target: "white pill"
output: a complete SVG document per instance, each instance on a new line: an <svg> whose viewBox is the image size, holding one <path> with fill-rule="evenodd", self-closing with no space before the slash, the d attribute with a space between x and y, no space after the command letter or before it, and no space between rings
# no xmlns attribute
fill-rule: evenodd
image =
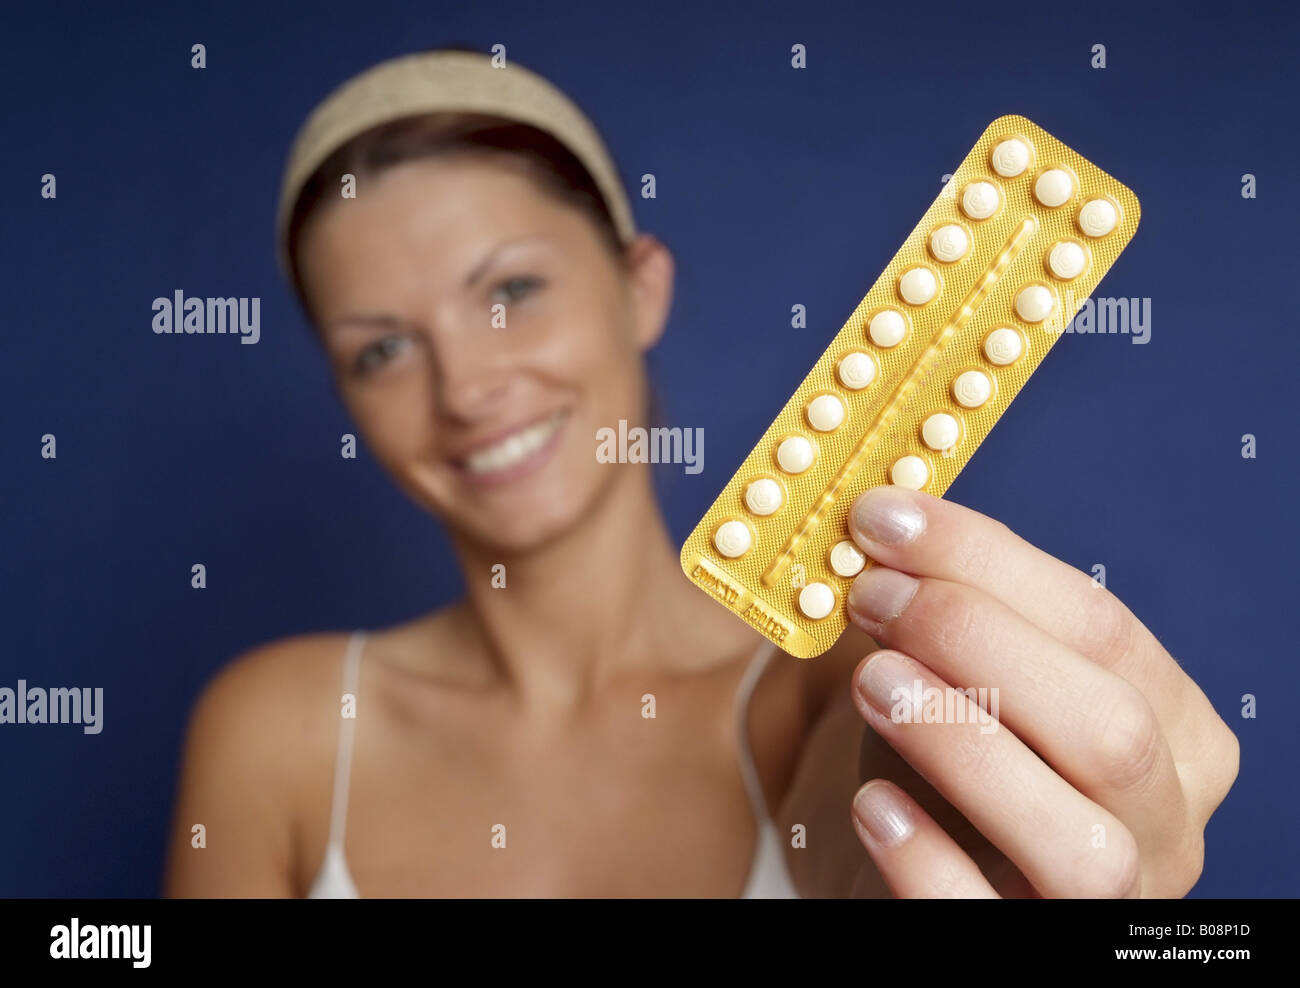
<svg viewBox="0 0 1300 988"><path fill-rule="evenodd" d="M1031 284L1021 289L1015 300L1015 309L1020 318L1029 323L1038 323L1047 318L1053 311L1055 307L1055 297L1052 291L1043 285Z"/></svg>
<svg viewBox="0 0 1300 988"><path fill-rule="evenodd" d="M1115 208L1112 203L1104 199L1095 199L1088 202L1081 208L1078 219L1079 228L1087 235L1091 237L1101 237L1111 232L1115 227L1118 217Z"/></svg>
<svg viewBox="0 0 1300 988"><path fill-rule="evenodd" d="M797 474L803 472L812 464L815 454L812 444L805 438L801 436L792 436L785 439L778 448L777 453L778 464L786 473Z"/></svg>
<svg viewBox="0 0 1300 988"><path fill-rule="evenodd" d="M830 551L830 564L833 571L841 577L854 577L864 568L866 557L852 541L839 541Z"/></svg>
<svg viewBox="0 0 1300 988"><path fill-rule="evenodd" d="M992 162L994 169L1000 176L1010 178L1018 176L1027 168L1030 160L1030 150L1023 142L1017 139L1008 139L998 144L992 155Z"/></svg>
<svg viewBox="0 0 1300 988"><path fill-rule="evenodd" d="M988 182L978 181L968 185L963 192L961 206L963 212L972 219L981 220L992 216L997 210L1000 200L1000 196L997 187Z"/></svg>
<svg viewBox="0 0 1300 988"><path fill-rule="evenodd" d="M930 251L936 259L945 262L954 262L965 256L969 248L969 239L965 231L961 226L954 224L946 224L933 232L929 242Z"/></svg>
<svg viewBox="0 0 1300 988"><path fill-rule="evenodd" d="M892 309L884 309L871 319L868 330L868 334L872 342L881 347L891 347L896 345L905 337L907 326L902 314Z"/></svg>
<svg viewBox="0 0 1300 988"><path fill-rule="evenodd" d="M1071 241L1062 241L1055 244L1049 255L1048 266L1054 276L1061 279L1068 280L1077 277L1085 268L1087 259L1084 251L1080 245Z"/></svg>
<svg viewBox="0 0 1300 988"><path fill-rule="evenodd" d="M742 556L751 546L752 537L749 527L742 522L731 519L720 526L714 536L714 544L720 554L728 558L736 558Z"/></svg>
<svg viewBox="0 0 1300 988"><path fill-rule="evenodd" d="M956 399L964 408L978 408L988 401L992 392L992 383L990 378L982 372L977 370L971 370L961 373L955 380L953 386L953 392Z"/></svg>
<svg viewBox="0 0 1300 988"><path fill-rule="evenodd" d="M936 413L929 416L922 425L922 439L930 449L937 451L946 450L954 446L960 436L960 426L956 418L946 413Z"/></svg>
<svg viewBox="0 0 1300 988"><path fill-rule="evenodd" d="M893 464L890 472L891 482L898 486L910 489L918 490L925 486L929 477L929 470L924 460L914 455L907 455L902 457Z"/></svg>
<svg viewBox="0 0 1300 988"><path fill-rule="evenodd" d="M930 269L923 267L915 267L905 272L899 280L899 292L902 298L911 305L922 305L931 301L937 292L938 284L935 275Z"/></svg>
<svg viewBox="0 0 1300 988"><path fill-rule="evenodd" d="M835 605L835 595L830 586L821 582L814 582L805 586L801 591L799 597L799 608L808 617L815 620L823 619L831 613Z"/></svg>
<svg viewBox="0 0 1300 988"><path fill-rule="evenodd" d="M844 404L834 395L824 394L816 397L808 403L806 410L808 420L814 429L824 432L832 431L840 426L844 419L845 413Z"/></svg>
<svg viewBox="0 0 1300 988"><path fill-rule="evenodd" d="M1035 183L1034 192L1037 199L1044 205L1051 207L1057 207L1068 201L1073 196L1073 181L1068 173L1060 169L1050 169L1040 175Z"/></svg>
<svg viewBox="0 0 1300 988"><path fill-rule="evenodd" d="M853 351L846 355L840 362L838 366L838 376L841 383L847 388L854 390L858 390L867 386L873 381L876 374L876 365L869 355L861 351Z"/></svg>
<svg viewBox="0 0 1300 988"><path fill-rule="evenodd" d="M765 516L773 513L781 506L783 498L781 488L774 480L767 478L759 478L748 485L745 496L746 506L756 515Z"/></svg>
<svg viewBox="0 0 1300 988"><path fill-rule="evenodd" d="M1010 328L1002 327L994 330L984 341L984 353L991 363L1000 366L1009 365L1020 357L1023 347L1023 340L1019 333Z"/></svg>

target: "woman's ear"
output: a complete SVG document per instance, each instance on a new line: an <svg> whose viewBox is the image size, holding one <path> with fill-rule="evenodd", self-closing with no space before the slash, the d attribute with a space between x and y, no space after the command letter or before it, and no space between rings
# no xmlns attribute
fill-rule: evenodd
<svg viewBox="0 0 1300 988"><path fill-rule="evenodd" d="M672 254L664 244L651 234L642 233L637 235L625 248L625 259L634 308L634 321L635 340L642 352L651 349L661 338L665 329L672 301L675 264Z"/></svg>

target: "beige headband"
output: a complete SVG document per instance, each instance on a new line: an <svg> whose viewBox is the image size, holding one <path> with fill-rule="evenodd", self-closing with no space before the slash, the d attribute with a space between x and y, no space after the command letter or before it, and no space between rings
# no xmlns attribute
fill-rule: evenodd
<svg viewBox="0 0 1300 988"><path fill-rule="evenodd" d="M593 124L565 94L540 75L516 64L495 69L489 56L474 52L443 50L405 56L380 63L342 84L314 109L295 137L285 168L276 220L277 248L282 271L290 277L286 228L293 208L307 178L337 147L370 128L404 117L439 111L481 112L498 115L543 129L564 144L586 167L606 201L621 240L626 243L637 234L630 206L615 166Z"/></svg>

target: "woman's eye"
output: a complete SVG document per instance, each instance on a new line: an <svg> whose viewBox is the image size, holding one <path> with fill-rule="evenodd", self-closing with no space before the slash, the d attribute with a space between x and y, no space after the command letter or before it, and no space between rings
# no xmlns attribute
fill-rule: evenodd
<svg viewBox="0 0 1300 988"><path fill-rule="evenodd" d="M354 370L359 373L365 373L382 365L394 356L407 341L403 337L391 336L382 339L364 348L357 356L354 363Z"/></svg>
<svg viewBox="0 0 1300 988"><path fill-rule="evenodd" d="M514 303L540 285L540 280L527 276L522 276L509 279L497 286L493 296L494 300L499 298L507 304Z"/></svg>

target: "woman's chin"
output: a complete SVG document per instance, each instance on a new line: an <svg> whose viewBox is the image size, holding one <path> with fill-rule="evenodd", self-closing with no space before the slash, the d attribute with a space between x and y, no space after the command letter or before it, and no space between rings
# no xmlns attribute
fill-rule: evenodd
<svg viewBox="0 0 1300 988"><path fill-rule="evenodd" d="M559 513L553 505L549 510L505 517L501 516L486 518L481 515L475 518L471 527L477 541L502 553L517 554L536 550L559 538L582 523L581 512Z"/></svg>
<svg viewBox="0 0 1300 988"><path fill-rule="evenodd" d="M583 524L588 517L599 494L597 483L581 483L575 475L569 475L560 482L502 486L473 498L457 499L458 509L450 513L439 512L451 527L467 532L478 542L504 552L520 553L539 548Z"/></svg>

